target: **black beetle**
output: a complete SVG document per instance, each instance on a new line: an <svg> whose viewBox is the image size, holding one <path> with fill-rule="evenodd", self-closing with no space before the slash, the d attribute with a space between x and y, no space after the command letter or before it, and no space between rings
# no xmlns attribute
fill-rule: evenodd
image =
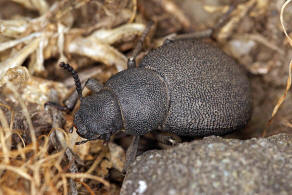
<svg viewBox="0 0 292 195"><path fill-rule="evenodd" d="M217 48L199 40L179 40L170 42L150 52L144 58L138 67L134 67L120 72L113 76L102 86L93 80L89 80L86 85L95 92L92 96L81 97L81 85L78 78L77 73L73 73L81 102L80 107L75 116L74 123L80 136L89 140L96 139L108 140L112 134L124 128L126 134L135 135L143 135L155 129L171 132L177 135L186 136L197 136L222 135L245 126L250 118L251 114L251 107L249 83L243 69L230 57ZM61 67L74 71L68 64L62 63Z"/></svg>
<svg viewBox="0 0 292 195"><path fill-rule="evenodd" d="M148 53L142 60L139 67L131 67L112 76L103 86L95 80L90 79L85 85L95 92L90 96L82 97L81 83L76 72L67 64L61 62L61 66L72 73L81 102L80 107L75 115L74 122L77 128L77 132L80 136L89 140L101 139L108 140L112 134L122 129L128 134L138 137L156 129L173 133L180 136L197 136L222 135L245 126L250 118L251 114L251 104L249 82L244 71L233 59L217 48L199 40L177 40L166 43L162 46ZM130 155L136 156L136 148L133 148ZM134 145L138 145L138 139L136 141Z"/></svg>
<svg viewBox="0 0 292 195"><path fill-rule="evenodd" d="M251 116L251 102L249 82L243 69L234 60L219 49L198 39L181 39L168 41L160 47L149 52L142 60L137 68L135 58L147 33L147 29L134 51L134 57L128 60L128 69L115 74L103 85L91 78L84 85L94 92L91 96L82 97L82 88L78 75L69 64L61 63L60 66L72 73L79 98L81 102L79 110L75 114L74 123L77 128L77 133L86 140L81 143L91 140L102 139L108 141L111 135L122 129L128 134L135 136L127 152L125 168L127 168L136 155L139 136L155 130L165 131L180 136L194 136L223 135L244 127L247 123ZM69 110L50 101L48 104L56 106L62 110Z"/></svg>
<svg viewBox="0 0 292 195"><path fill-rule="evenodd" d="M91 96L82 97L82 88L78 75L69 64L61 63L61 67L71 72L75 82L77 93L81 102L79 110L75 114L74 123L77 128L77 133L86 140L78 143L82 143L92 140L101 139L108 141L111 135L122 129L128 134L135 136L127 152L125 168L127 168L136 155L139 137L153 130L158 130L172 133L179 136L188 136L199 137L211 135L223 135L244 127L248 122L251 116L251 102L249 82L243 69L234 60L219 49L196 38L205 36L209 37L227 21L228 16L240 1L235 1L215 27L202 33L177 36L175 40L169 40L160 47L149 52L142 60L137 68L135 59L152 24L146 28L133 53L133 57L128 59L128 69L115 74L103 85L91 78L84 85L94 92ZM71 110L71 106L64 107L49 101L46 105L52 105L62 110Z"/></svg>

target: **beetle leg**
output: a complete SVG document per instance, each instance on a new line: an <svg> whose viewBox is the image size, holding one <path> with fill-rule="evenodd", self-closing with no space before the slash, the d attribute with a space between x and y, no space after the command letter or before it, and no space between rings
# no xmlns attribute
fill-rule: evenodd
<svg viewBox="0 0 292 195"><path fill-rule="evenodd" d="M44 106L46 107L47 106L52 106L61 111L69 112L72 111L75 106L79 96L78 95L78 94L75 90L67 99L63 101L64 105L65 106L63 106L58 103L49 101L50 102L46 102Z"/></svg>
<svg viewBox="0 0 292 195"><path fill-rule="evenodd" d="M174 134L166 132L154 132L155 137L158 142L162 144L167 145L173 146L176 145L182 141L180 137Z"/></svg>
<svg viewBox="0 0 292 195"><path fill-rule="evenodd" d="M103 86L98 80L91 78L89 78L85 83L85 87L86 87L92 91L96 93L100 91L103 87Z"/></svg>
<svg viewBox="0 0 292 195"><path fill-rule="evenodd" d="M51 106L54 107L58 110L62 111L66 111L67 112L71 110L66 106L63 106L58 103L49 101L50 102L46 102L44 105L45 109L47 106Z"/></svg>
<svg viewBox="0 0 292 195"><path fill-rule="evenodd" d="M136 58L139 53L142 49L143 44L146 38L150 31L152 26L153 26L153 22L151 20L147 25L141 36L136 45L136 46L133 51L132 56L128 58L127 66L129 70L131 68L137 67L136 62Z"/></svg>
<svg viewBox="0 0 292 195"><path fill-rule="evenodd" d="M79 96L78 95L78 94L75 90L67 99L63 101L63 102L65 106L66 107L71 111L72 111L76 104Z"/></svg>
<svg viewBox="0 0 292 195"><path fill-rule="evenodd" d="M140 136L139 135L135 135L134 137L133 135L132 141L130 145L127 150L126 155L126 161L124 166L123 173L125 174L128 169L130 165L135 159L137 152L139 140Z"/></svg>
<svg viewBox="0 0 292 195"><path fill-rule="evenodd" d="M172 41L180 40L193 39L200 39L207 38L211 37L213 33L213 29L208 29L204 31L202 31L189 33L183 34L178 35L173 37L169 39L165 39L167 40L163 43L168 43Z"/></svg>
<svg viewBox="0 0 292 195"><path fill-rule="evenodd" d="M99 140L97 139L102 139L101 136L102 135L98 135L89 139L83 140L75 143L75 145L80 145L86 143L90 141Z"/></svg>
<svg viewBox="0 0 292 195"><path fill-rule="evenodd" d="M103 88L103 86L100 82L95 79L89 78L85 83L85 87L86 87L90 90L96 93L96 92L101 91L99 90ZM75 106L77 102L79 96L78 95L77 91L74 91L69 97L68 99L63 102L66 108L67 107L71 112ZM83 86L82 90L82 92L84 88Z"/></svg>
<svg viewBox="0 0 292 195"><path fill-rule="evenodd" d="M78 94L75 90L67 99L63 101L64 106L63 106L58 103L49 101L50 102L46 102L44 106L46 107L47 106L52 106L56 108L61 111L69 112L72 111L76 104L79 96L78 95Z"/></svg>
<svg viewBox="0 0 292 195"><path fill-rule="evenodd" d="M229 17L232 12L241 2L241 0L237 0L233 2L226 13L221 17L214 27L208 29L203 31L197 32L188 33L175 36L169 39L174 40L178 40L193 39L212 38L214 38L215 33L223 26L228 22Z"/></svg>
<svg viewBox="0 0 292 195"><path fill-rule="evenodd" d="M45 107L48 106L53 106L59 110L68 112L71 111L72 111L76 104L79 96L77 92L78 91L75 91L63 102L65 106L63 106L55 102L47 102L45 103ZM94 92L98 92L99 90L103 88L103 85L98 81L94 79L91 78L86 81L85 86L86 87L92 91ZM83 86L82 91L84 88Z"/></svg>
<svg viewBox="0 0 292 195"><path fill-rule="evenodd" d="M61 62L60 65L60 67L68 71L72 74L73 77L75 82L76 90L70 95L68 99L63 102L65 106L63 106L55 102L46 102L44 106L52 106L58 109L59 110L68 112L73 110L74 106L75 106L78 99L82 97L82 92L83 88L81 87L81 83L77 72L68 64L63 62Z"/></svg>

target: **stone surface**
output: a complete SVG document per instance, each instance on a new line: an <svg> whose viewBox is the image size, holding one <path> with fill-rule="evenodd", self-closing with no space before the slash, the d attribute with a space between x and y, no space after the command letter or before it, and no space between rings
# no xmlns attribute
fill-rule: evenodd
<svg viewBox="0 0 292 195"><path fill-rule="evenodd" d="M167 194L171 195L184 194L292 194L292 135L281 134L267 138L244 140L225 139L214 136L208 137L201 140L196 140L190 143L183 143L176 147L167 150L155 151L148 151L137 158L128 171L123 183L121 191L121 195L136 195L141 194L162 195Z"/></svg>

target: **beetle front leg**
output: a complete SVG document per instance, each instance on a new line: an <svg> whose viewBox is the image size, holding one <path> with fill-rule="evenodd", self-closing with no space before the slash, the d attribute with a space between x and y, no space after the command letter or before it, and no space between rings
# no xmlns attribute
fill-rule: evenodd
<svg viewBox="0 0 292 195"><path fill-rule="evenodd" d="M50 102L46 102L44 105L45 108L48 106L54 107L58 110L67 112L71 110L68 108L68 107L60 105L59 103L55 102L48 101Z"/></svg>
<svg viewBox="0 0 292 195"><path fill-rule="evenodd" d="M138 54L139 54L142 49L143 44L146 38L150 31L152 26L153 26L153 22L151 20L147 25L141 36L136 45L136 46L133 51L132 56L128 58L127 67L128 69L132 68L137 67L136 62L136 58Z"/></svg>
<svg viewBox="0 0 292 195"><path fill-rule="evenodd" d="M77 102L78 98L79 97L77 92L75 90L67 99L63 101L64 106L63 106L56 102L50 102L52 101L46 102L44 106L46 107L47 106L52 106L61 111L64 111L69 112L73 110Z"/></svg>
<svg viewBox="0 0 292 195"><path fill-rule="evenodd" d="M140 136L136 135L134 137L133 135L132 141L130 145L127 150L126 155L126 160L123 171L122 171L124 175L126 173L131 163L134 162L137 152Z"/></svg>
<svg viewBox="0 0 292 195"><path fill-rule="evenodd" d="M75 91L63 102L64 104L64 106L61 105L55 102L49 102L45 103L45 106L53 106L57 108L58 110L65 111L72 111L76 104L79 96L78 95L77 91ZM96 93L102 89L103 87L103 86L100 82L95 79L89 78L85 83L85 85L84 86L88 88L90 90ZM82 92L84 88L83 86L82 90Z"/></svg>
<svg viewBox="0 0 292 195"><path fill-rule="evenodd" d="M89 78L85 83L85 87L86 87L90 90L96 93L100 91L103 87L103 84L98 81L98 80L91 78Z"/></svg>
<svg viewBox="0 0 292 195"><path fill-rule="evenodd" d="M79 97L77 92L75 90L67 99L63 101L63 102L65 106L66 107L71 111L73 110L77 102L78 98Z"/></svg>

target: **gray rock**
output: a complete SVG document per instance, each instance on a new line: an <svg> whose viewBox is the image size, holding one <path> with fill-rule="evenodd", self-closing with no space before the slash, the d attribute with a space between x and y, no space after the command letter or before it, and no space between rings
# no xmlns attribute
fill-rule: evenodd
<svg viewBox="0 0 292 195"><path fill-rule="evenodd" d="M287 135L281 134L267 138L244 140L225 139L214 136L208 137L201 140L196 140L190 143L183 143L176 147L167 150L155 151L148 151L137 158L128 171L123 183L121 191L121 195L136 195L140 194L159 195L170 194L168 195L187 194L292 194L292 135Z"/></svg>

